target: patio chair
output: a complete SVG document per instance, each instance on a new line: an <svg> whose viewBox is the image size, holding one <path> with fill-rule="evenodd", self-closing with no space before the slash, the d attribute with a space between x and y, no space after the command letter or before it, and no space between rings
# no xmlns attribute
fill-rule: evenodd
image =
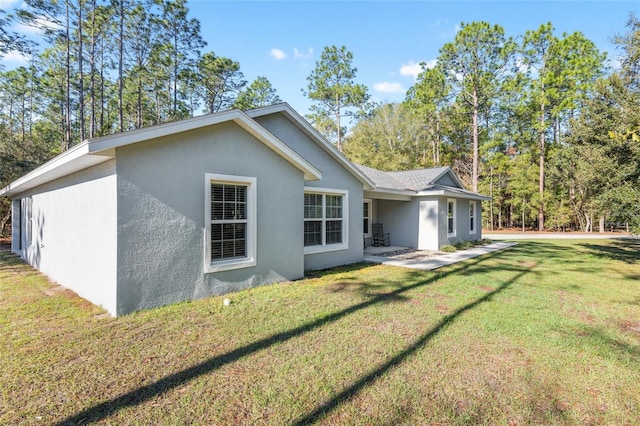
<svg viewBox="0 0 640 426"><path fill-rule="evenodd" d="M389 233L384 233L383 228L383 224L379 223L372 224L373 242L373 246L377 247L382 246L390 246L390 238Z"/></svg>

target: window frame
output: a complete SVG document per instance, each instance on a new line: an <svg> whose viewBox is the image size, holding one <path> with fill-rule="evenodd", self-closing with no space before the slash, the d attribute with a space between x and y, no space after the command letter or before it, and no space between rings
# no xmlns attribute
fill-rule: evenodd
<svg viewBox="0 0 640 426"><path fill-rule="evenodd" d="M455 237L456 235L457 224L456 223L456 204L457 199L447 199L446 217L447 217L447 238ZM450 233L449 223L450 219L452 223L452 229ZM451 211L451 216L449 215L450 211L449 208L450 204L452 206Z"/></svg>
<svg viewBox="0 0 640 426"><path fill-rule="evenodd" d="M204 233L204 273L212 273L256 266L257 236L257 179L252 177L207 173L205 175L205 207L204 222L205 226ZM237 223L246 223L246 256L239 258L233 258L225 260L212 260L212 246L211 242L212 224L220 220L214 220L211 215L211 188L212 184L221 184L243 186L247 187L246 200L246 219L241 220L237 220Z"/></svg>
<svg viewBox="0 0 640 426"><path fill-rule="evenodd" d="M470 200L469 203L469 233L472 234L476 234L476 201L474 200Z"/></svg>
<svg viewBox="0 0 640 426"><path fill-rule="evenodd" d="M370 199L363 199L363 235L368 238L372 236L372 200ZM366 217L364 214L364 205L367 205L367 211L368 215ZM364 221L367 220L368 227L364 227Z"/></svg>
<svg viewBox="0 0 640 426"><path fill-rule="evenodd" d="M313 194L322 195L322 218L312 218L306 219L303 212L303 222L314 221L321 221L321 245L316 245L304 246L303 240L304 254L312 254L344 250L348 249L349 233L349 198L347 190L343 190L311 187L304 187L304 195ZM327 196L342 196L342 215L341 219L342 227L342 242L338 243L326 244L327 221L336 221L336 218L329 218L326 214L327 210L326 197Z"/></svg>

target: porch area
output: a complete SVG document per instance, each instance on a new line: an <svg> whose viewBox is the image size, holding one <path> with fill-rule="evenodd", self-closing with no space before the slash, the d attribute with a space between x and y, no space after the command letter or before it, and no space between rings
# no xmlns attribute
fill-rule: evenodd
<svg viewBox="0 0 640 426"><path fill-rule="evenodd" d="M399 246L378 246L368 245L364 247L364 256L379 256L383 254L388 253L409 249L409 247Z"/></svg>

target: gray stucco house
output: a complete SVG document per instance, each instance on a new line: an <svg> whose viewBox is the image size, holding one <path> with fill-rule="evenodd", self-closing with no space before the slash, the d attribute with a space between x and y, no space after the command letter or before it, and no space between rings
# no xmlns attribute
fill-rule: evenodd
<svg viewBox="0 0 640 426"><path fill-rule="evenodd" d="M0 195L12 198L12 251L54 280L115 315L225 293L263 284L302 278L305 270L326 268L361 261L371 222L383 222L393 244L417 248L435 248L460 240L481 238L481 201L488 198L464 190L451 168L387 173L352 164L286 103L249 111L231 110L85 141L0 190Z"/></svg>
<svg viewBox="0 0 640 426"><path fill-rule="evenodd" d="M356 166L374 182L374 189L365 189L363 198L365 217L363 228L366 244L371 243L373 222L383 223L385 233L389 232L393 245L415 248L421 250L437 250L446 245L464 241L481 240L481 202L490 198L464 189L463 185L450 167L442 167L408 171L386 172L360 165Z"/></svg>

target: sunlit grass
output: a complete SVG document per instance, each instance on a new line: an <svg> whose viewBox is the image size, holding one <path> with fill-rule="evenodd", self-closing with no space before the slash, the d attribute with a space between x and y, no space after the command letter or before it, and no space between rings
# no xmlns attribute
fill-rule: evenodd
<svg viewBox="0 0 640 426"><path fill-rule="evenodd" d="M72 293L57 287L4 251L0 257L0 424L110 423L117 424L284 424L316 422L327 424L633 424L640 414L640 241L573 240L569 241L525 241L510 249L433 272L424 272L384 266L354 265L321 272L300 281L257 288L230 295L231 306L223 306L221 297L170 306L114 319Z"/></svg>

